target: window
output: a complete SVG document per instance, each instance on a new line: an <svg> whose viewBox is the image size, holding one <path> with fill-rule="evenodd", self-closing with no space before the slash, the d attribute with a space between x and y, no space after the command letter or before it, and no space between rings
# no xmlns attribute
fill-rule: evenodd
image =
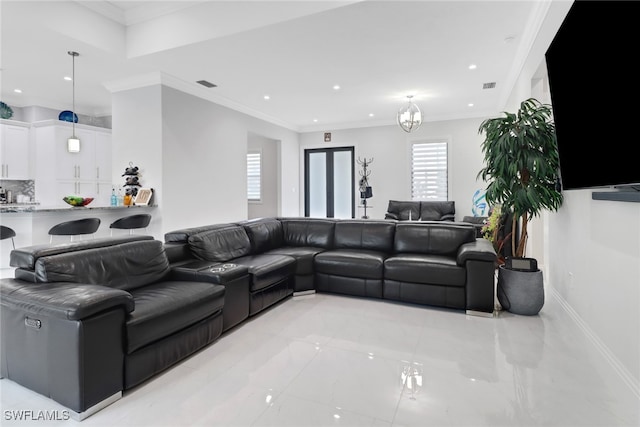
<svg viewBox="0 0 640 427"><path fill-rule="evenodd" d="M249 201L261 201L261 152L249 152L247 155L247 193Z"/></svg>
<svg viewBox="0 0 640 427"><path fill-rule="evenodd" d="M412 200L440 200L444 201L448 200L448 174L447 141L438 140L436 141L414 142L411 148L411 190Z"/></svg>

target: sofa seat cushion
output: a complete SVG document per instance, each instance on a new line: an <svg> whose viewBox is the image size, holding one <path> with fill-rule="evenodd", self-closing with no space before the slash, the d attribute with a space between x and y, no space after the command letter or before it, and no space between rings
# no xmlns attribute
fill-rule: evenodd
<svg viewBox="0 0 640 427"><path fill-rule="evenodd" d="M260 254L256 255L250 255L234 259L229 262L247 267L251 278L250 291L253 292L261 290L290 277L295 274L296 264L296 260L292 257L286 255L272 254Z"/></svg>
<svg viewBox="0 0 640 427"><path fill-rule="evenodd" d="M315 255L326 250L326 249L315 247L300 247L288 246L271 250L266 254L272 254L287 255L293 257L296 261L296 266L295 275L308 275L314 273L314 259Z"/></svg>
<svg viewBox="0 0 640 427"><path fill-rule="evenodd" d="M315 272L339 276L360 278L365 279L382 279L384 262L387 255L380 252L361 249L339 249L322 252L315 256Z"/></svg>
<svg viewBox="0 0 640 427"><path fill-rule="evenodd" d="M465 268L457 265L455 258L438 255L414 254L408 253L406 254L395 255L386 259L384 263L384 278L401 282L464 287L466 279L466 272Z"/></svg>
<svg viewBox="0 0 640 427"><path fill-rule="evenodd" d="M135 308L126 320L127 354L130 354L141 347L168 336L197 322L215 313L223 308L225 290L224 286L201 282L181 281L164 281L129 291L134 298Z"/></svg>

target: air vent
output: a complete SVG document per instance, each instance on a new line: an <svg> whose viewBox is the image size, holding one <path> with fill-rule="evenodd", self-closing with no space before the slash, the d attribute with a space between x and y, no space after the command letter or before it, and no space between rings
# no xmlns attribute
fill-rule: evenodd
<svg viewBox="0 0 640 427"><path fill-rule="evenodd" d="M208 81L204 80L200 80L196 82L208 88L211 88L216 87L218 86Z"/></svg>
<svg viewBox="0 0 640 427"><path fill-rule="evenodd" d="M484 83L483 85L483 89L491 89L495 88L496 84L496 82L491 82L487 83Z"/></svg>

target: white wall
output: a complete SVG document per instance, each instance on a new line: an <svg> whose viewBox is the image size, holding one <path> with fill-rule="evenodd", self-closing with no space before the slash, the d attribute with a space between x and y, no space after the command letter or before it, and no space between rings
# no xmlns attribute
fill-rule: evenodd
<svg viewBox="0 0 640 427"><path fill-rule="evenodd" d="M410 181L411 177L410 156L410 142L439 138L446 138L449 142L449 199L456 202L456 219L460 221L464 215L472 215L472 196L477 189L485 187L484 183L476 180L476 176L482 165L482 154L479 146L483 137L477 133L482 118L423 123L422 127L409 135L396 126L386 126L332 131L332 142L328 143L324 142L324 132L314 132L302 134L300 138L300 164L303 165L304 150L314 148L348 146L355 146L355 158L374 158L370 168L371 172L369 182L373 190L373 197L367 201L371 208L366 210L371 219L383 219L390 200L411 200ZM300 188L304 188L304 177L301 173L299 182ZM359 179L358 170L360 169L356 163L356 186ZM300 194L300 206L304 206L304 195ZM358 209L355 217L362 217L362 209Z"/></svg>
<svg viewBox="0 0 640 427"><path fill-rule="evenodd" d="M113 145L114 183L122 180L121 174L130 161L141 168L141 183L154 189L154 201L160 206L148 231L162 241L164 233L176 229L207 224L242 220L248 218L246 192L246 156L248 134L253 133L278 141L278 181L281 185L278 209L279 214L294 216L299 215L298 198L298 135L294 132L163 85L152 85L146 87L119 91L113 94Z"/></svg>
<svg viewBox="0 0 640 427"><path fill-rule="evenodd" d="M278 146L279 142L253 133L249 133L248 138L248 150L261 152L261 201L248 201L248 218L272 217L278 215L278 194L279 190L278 175L278 156L279 151Z"/></svg>
<svg viewBox="0 0 640 427"><path fill-rule="evenodd" d="M571 311L586 328L596 335L595 339L623 365L625 375L629 375L637 388L640 375L640 203L591 200L591 190L572 190L564 192L565 201L561 211L549 215L549 282L568 306Z"/></svg>
<svg viewBox="0 0 640 427"><path fill-rule="evenodd" d="M161 93L160 86L150 86L114 93L112 97L113 119L112 140L112 182L125 184L122 175L130 162L135 166L139 167L141 185L155 189L153 204L162 205L163 196L162 143L162 126ZM148 233L159 239L163 239L162 224L162 209L156 209L153 213L152 221L147 229Z"/></svg>
<svg viewBox="0 0 640 427"><path fill-rule="evenodd" d="M543 215L544 221L535 220L537 224L544 224L545 232L536 234L544 237L545 283L547 291L557 298L629 386L636 395L640 397L640 204L634 203L591 200L591 190L572 190L563 192L564 202L558 212ZM541 88L539 69L544 63L544 53L561 22L545 21L511 94L506 109L511 110L522 100L532 95L548 100L544 83ZM569 8L570 2L554 1L550 7ZM544 307L540 315L545 316Z"/></svg>

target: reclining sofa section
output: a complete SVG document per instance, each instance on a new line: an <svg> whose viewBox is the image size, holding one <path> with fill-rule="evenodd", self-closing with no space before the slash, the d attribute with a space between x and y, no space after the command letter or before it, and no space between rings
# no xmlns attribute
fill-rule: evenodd
<svg viewBox="0 0 640 427"><path fill-rule="evenodd" d="M392 220L350 220L298 218L263 218L235 223L211 225L173 231L165 234L165 247L171 263L195 274L191 266L203 273L221 265L246 268L250 279L250 303L248 317L296 292L314 291L384 299L465 310L471 314L494 314L494 279L496 254L489 240L477 238L472 224L451 222L431 221L406 223ZM232 303L228 292L225 305ZM232 325L224 325L225 330Z"/></svg>
<svg viewBox="0 0 640 427"><path fill-rule="evenodd" d="M129 236L120 238L91 239L70 244L33 246L14 250L11 254L11 265L17 267L14 279L1 279L1 376L55 400L73 411L75 419L83 419L121 397L122 391L131 388L174 364L218 338L222 330L222 312L225 290L224 286L176 278L169 265L163 243L148 236Z"/></svg>

